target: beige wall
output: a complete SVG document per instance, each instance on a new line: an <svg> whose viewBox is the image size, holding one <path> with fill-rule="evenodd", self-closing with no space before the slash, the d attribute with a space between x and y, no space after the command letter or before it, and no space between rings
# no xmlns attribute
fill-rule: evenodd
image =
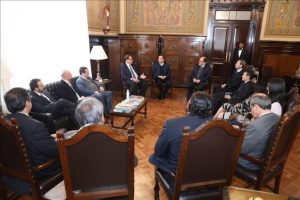
<svg viewBox="0 0 300 200"><path fill-rule="evenodd" d="M114 35L120 33L145 34L168 34L191 35L207 35L208 4L208 0L204 1L194 0L187 1L183 0L129 0L104 0L100 1L87 1L87 8L89 29L89 33L93 35L103 35L104 19L104 7L109 5L111 9L110 16L110 20L111 30L108 35ZM266 3L260 40L289 41L300 41L300 0L278 0L274 1L266 0Z"/></svg>

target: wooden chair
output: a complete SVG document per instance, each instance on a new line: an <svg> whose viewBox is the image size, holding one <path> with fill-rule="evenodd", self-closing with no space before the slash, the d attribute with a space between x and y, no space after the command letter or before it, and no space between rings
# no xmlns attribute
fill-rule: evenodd
<svg viewBox="0 0 300 200"><path fill-rule="evenodd" d="M244 135L241 131L235 129L224 120L212 120L202 125L194 131L190 132L187 126L183 130L178 165L176 175L163 173L161 169L156 169L155 174L155 179L156 183L154 188L155 194L155 199L159 199L159 184L161 185L167 195L168 199L176 200L181 199L208 199L210 200L222 198L222 190L224 186L230 185ZM171 177L171 181L169 180L167 176Z"/></svg>
<svg viewBox="0 0 300 200"><path fill-rule="evenodd" d="M77 134L66 140L62 134L57 134L58 138L58 143L64 179L67 198L68 200L77 199L82 199L118 197L122 197L127 196L128 199L134 199L134 139L133 128L129 129L127 136L121 135L115 132L110 128L102 125L90 124L80 129Z"/></svg>
<svg viewBox="0 0 300 200"><path fill-rule="evenodd" d="M248 182L249 183L248 187L254 185L255 190L260 190L262 186L266 185L270 180L275 178L274 187L275 188L271 188L275 193L279 193L280 182L284 167L285 163L287 159L296 136L299 132L300 124L300 106L298 105L283 115L279 123L279 125L275 133L269 137L270 139L265 150L264 156L260 159L255 158L250 156L246 154L241 154L240 156L245 159L250 161L260 166L260 170L255 171L244 168L240 166L237 166L235 173L236 176Z"/></svg>
<svg viewBox="0 0 300 200"><path fill-rule="evenodd" d="M24 142L17 123L16 120L10 120L6 119L4 115L0 113L0 199L11 199L18 198L20 195L16 193L13 189L8 186L6 180L5 182L5 177L9 177L13 178L18 181L22 181L26 183L30 186L31 195L33 199L43 199L43 195L49 190L57 184L63 180L62 173L61 173L41 179L37 179L36 173L48 167L56 161L55 159L49 161L39 166L35 167L32 166L30 160L26 145Z"/></svg>
<svg viewBox="0 0 300 200"><path fill-rule="evenodd" d="M156 97L156 94L158 94L158 87L156 83L155 82L155 77L153 75L153 68L154 62L152 62L151 69L152 75L152 79L151 77L152 82L150 83L152 83L151 92L151 97L154 98ZM171 82L171 86L168 91L168 96L169 94L171 98L173 95L173 89L172 80L174 76L174 74L172 73L170 78Z"/></svg>

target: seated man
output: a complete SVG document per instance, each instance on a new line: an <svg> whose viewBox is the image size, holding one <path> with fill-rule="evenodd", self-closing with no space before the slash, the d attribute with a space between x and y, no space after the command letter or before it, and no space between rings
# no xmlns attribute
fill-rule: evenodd
<svg viewBox="0 0 300 200"><path fill-rule="evenodd" d="M280 119L280 117L271 111L271 100L266 94L258 93L252 96L250 100L250 104L251 112L254 118L254 121L250 122L247 126L246 130L245 135L241 149L241 153L250 155L251 156L260 159L263 155L266 146L270 138L270 136L275 130ZM260 168L255 164L242 158L238 158L238 164L243 167L253 170L257 170Z"/></svg>
<svg viewBox="0 0 300 200"><path fill-rule="evenodd" d="M50 134L43 123L34 119L29 116L32 106L29 96L26 90L22 88L13 88L6 93L4 97L6 105L11 114L7 116L10 118L15 118L19 124L20 132L25 143L28 148L30 160L33 166L37 166L42 164L54 158L58 158L57 162L56 162L49 167L44 169L37 173L37 178L42 178L51 175L59 173L61 170L60 166L58 149L54 138L50 136ZM30 187L28 183L21 181L19 181L9 177L5 177L4 180L11 188L19 194L30 194Z"/></svg>
<svg viewBox="0 0 300 200"><path fill-rule="evenodd" d="M158 62L155 62L153 65L152 73L155 80L155 84L158 86L160 93L158 97L160 99L164 99L168 91L171 86L171 69L169 65L169 64L166 63L165 64L163 55L159 55L158 58Z"/></svg>
<svg viewBox="0 0 300 200"><path fill-rule="evenodd" d="M81 100L85 98L84 96L80 96L77 92L73 86L71 82L72 78L73 78L71 72L68 70L63 70L62 74L61 75L62 79L57 86L57 91L59 98L65 99L74 103L76 103Z"/></svg>
<svg viewBox="0 0 300 200"><path fill-rule="evenodd" d="M235 70L232 75L230 80L229 80L225 83L220 86L220 88L217 88L215 92L213 93L224 92L230 92L232 93L237 90L242 82L242 77L244 70L244 69L247 65L245 61L241 59L239 59L235 64Z"/></svg>
<svg viewBox="0 0 300 200"><path fill-rule="evenodd" d="M213 95L212 100L212 111L214 115L222 105L223 103L228 102L234 104L239 103L243 101L251 95L253 94L254 90L254 84L251 79L253 76L253 71L251 70L245 70L243 74L242 79L243 82L235 92L231 93L222 91L217 93Z"/></svg>
<svg viewBox="0 0 300 200"><path fill-rule="evenodd" d="M150 163L151 163L164 171L168 173L176 173L177 166L179 155L181 138L182 136L182 130L185 126L189 126L191 130L195 129L203 123L211 119L210 113L211 103L210 98L207 94L200 92L195 92L191 97L187 104L188 111L188 115L183 117L172 119L165 122L163 129L159 138L156 143L154 150L154 154L151 155L149 159Z"/></svg>
<svg viewBox="0 0 300 200"><path fill-rule="evenodd" d="M54 99L48 92L44 90L44 86L41 80L39 79L32 79L29 84L31 89L30 93L30 97L32 102L32 110L33 112L44 113L53 113L54 117L58 118L59 117L63 116L67 116L72 120L74 127L78 127L75 117L75 112L76 104L67 100L63 99L60 99L56 101Z"/></svg>
<svg viewBox="0 0 300 200"><path fill-rule="evenodd" d="M143 96L145 97L147 89L148 86L146 80L145 82L146 76L143 74L139 75L135 65L133 64L133 60L132 56L128 55L125 55L124 60L124 65L122 62L121 67L121 78L122 82L125 82L126 87L129 89L130 95L137 95L137 88L139 85L140 91L139 95Z"/></svg>
<svg viewBox="0 0 300 200"><path fill-rule="evenodd" d="M99 82L99 81L92 80L92 79L89 75L89 71L87 67L80 67L79 71L80 75L80 76L76 81L76 86L81 95L94 97L100 101L101 101L104 106L104 111L105 115L109 115L108 114L112 109L112 92L110 91L105 91L104 89Z"/></svg>
<svg viewBox="0 0 300 200"><path fill-rule="evenodd" d="M192 94L194 90L199 91L199 90L201 91L205 89L209 86L209 80L211 77L211 68L207 62L207 58L205 57L200 57L199 62L198 64L194 66L193 70L191 71L190 78L188 84L188 88L187 99L189 99Z"/></svg>

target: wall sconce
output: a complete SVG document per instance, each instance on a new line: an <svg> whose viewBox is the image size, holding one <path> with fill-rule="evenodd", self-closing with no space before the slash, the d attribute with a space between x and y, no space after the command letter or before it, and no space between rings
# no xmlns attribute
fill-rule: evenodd
<svg viewBox="0 0 300 200"><path fill-rule="evenodd" d="M108 59L108 58L102 46L103 45L96 45L94 46L93 46L91 51L90 54L90 59L92 60L96 60L97 64L97 75L96 80L100 81L101 82L102 82L102 78L100 72L100 60L103 60Z"/></svg>
<svg viewBox="0 0 300 200"><path fill-rule="evenodd" d="M109 6L106 6L104 9L104 18L105 24L103 29L104 35L108 35L107 34L110 30L109 19L110 11Z"/></svg>

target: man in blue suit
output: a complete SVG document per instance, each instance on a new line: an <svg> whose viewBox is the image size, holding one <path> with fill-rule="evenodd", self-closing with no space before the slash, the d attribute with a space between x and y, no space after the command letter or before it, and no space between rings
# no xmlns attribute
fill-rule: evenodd
<svg viewBox="0 0 300 200"><path fill-rule="evenodd" d="M200 57L199 62L193 69L190 75L190 78L188 84L188 88L187 99L189 99L192 94L194 90L201 91L207 88L209 84L209 81L211 77L212 71L211 73L211 68L207 62L207 58L205 57Z"/></svg>
<svg viewBox="0 0 300 200"><path fill-rule="evenodd" d="M121 67L121 78L122 82L125 82L126 87L129 89L130 95L137 95L137 90L138 86L140 90L139 96L140 95L145 97L148 86L148 85L145 79L146 79L146 77L143 72L141 75L137 70L136 66L133 64L133 60L132 56L128 55L125 55L124 60L124 65L122 62Z"/></svg>
<svg viewBox="0 0 300 200"><path fill-rule="evenodd" d="M182 130L184 126L189 126L192 131L211 118L210 111L211 107L211 103L210 98L207 94L200 92L195 92L191 97L187 104L188 112L187 116L177 118L166 121L164 125L160 136L156 143L154 150L154 154L150 155L149 162L156 166L168 174L176 172L179 155L181 138L182 138Z"/></svg>
<svg viewBox="0 0 300 200"><path fill-rule="evenodd" d="M112 109L112 92L110 91L105 91L105 89L101 86L99 82L97 81L92 80L90 76L89 75L89 71L87 67L80 67L79 71L80 75L80 76L76 81L76 86L80 94L85 97L90 96L94 97L100 101L101 101L104 107L104 114L107 115Z"/></svg>

